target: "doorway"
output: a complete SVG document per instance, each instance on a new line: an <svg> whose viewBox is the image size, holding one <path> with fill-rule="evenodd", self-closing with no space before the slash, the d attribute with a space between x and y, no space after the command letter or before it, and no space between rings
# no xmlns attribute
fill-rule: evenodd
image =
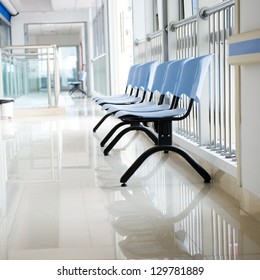
<svg viewBox="0 0 260 280"><path fill-rule="evenodd" d="M61 91L64 91L69 89L69 85L68 87L69 82L73 81L78 80L79 67L78 46L61 46L59 47L58 48L59 64L60 80L60 85Z"/></svg>
<svg viewBox="0 0 260 280"><path fill-rule="evenodd" d="M56 45L58 49L58 54L60 81L60 91L66 91L70 89L68 83L72 81L78 80L79 76L79 71L81 71L82 66L86 64L87 55L86 54L86 23L79 22L77 23L34 23L26 24L25 28L27 29L25 40L26 44L33 45ZM73 41L73 45L71 44Z"/></svg>

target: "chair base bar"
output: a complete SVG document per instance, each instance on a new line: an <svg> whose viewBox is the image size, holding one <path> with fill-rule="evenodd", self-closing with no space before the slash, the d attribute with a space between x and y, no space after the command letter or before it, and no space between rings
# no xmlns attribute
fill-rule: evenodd
<svg viewBox="0 0 260 280"><path fill-rule="evenodd" d="M119 123L112 128L109 132L103 139L100 143L100 146L103 147L104 147L107 142L119 128L130 123L125 122L121 122Z"/></svg>
<svg viewBox="0 0 260 280"><path fill-rule="evenodd" d="M158 142L158 137L150 130L146 127L139 123L132 123L130 127L128 127L121 131L120 132L109 144L104 150L104 155L108 155L108 154L111 150L116 144L124 135L130 131L143 131L156 145Z"/></svg>
<svg viewBox="0 0 260 280"><path fill-rule="evenodd" d="M76 90L81 92L82 94L87 95L85 91L80 88L74 88L69 91L69 95L72 95Z"/></svg>
<svg viewBox="0 0 260 280"><path fill-rule="evenodd" d="M112 113L107 113L107 114L103 116L101 120L97 123L93 129L93 132L96 132L97 130L101 125L108 117L112 115Z"/></svg>
<svg viewBox="0 0 260 280"><path fill-rule="evenodd" d="M125 187L126 183L129 179L141 165L149 156L157 152L161 151L168 152L166 151L171 151L176 153L183 157L199 174L203 178L205 183L210 183L211 179L211 177L207 171L194 159L190 156L187 152L180 148L172 145L164 145L160 146L156 146L151 148L147 150L136 159L135 161L128 169L123 175L119 181L123 184L120 186Z"/></svg>

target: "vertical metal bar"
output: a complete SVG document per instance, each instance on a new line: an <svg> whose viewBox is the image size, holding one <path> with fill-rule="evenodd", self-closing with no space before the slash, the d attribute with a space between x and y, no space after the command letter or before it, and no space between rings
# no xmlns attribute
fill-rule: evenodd
<svg viewBox="0 0 260 280"><path fill-rule="evenodd" d="M221 52L221 48L220 50L221 44L221 40L220 19L220 12L217 13L218 17L218 56L218 114L218 119L219 137L219 145L220 151L222 148L222 100L221 83L221 58L220 60Z"/></svg>
<svg viewBox="0 0 260 280"><path fill-rule="evenodd" d="M212 101L211 99L213 91L212 85L213 79L214 81L212 74L212 66L210 69L210 85L209 102L209 148L212 144ZM209 47L209 53L211 53L211 38L212 40L211 33L211 22L212 18L210 15L208 23L208 34L209 38L208 42L209 44L208 49Z"/></svg>
<svg viewBox="0 0 260 280"><path fill-rule="evenodd" d="M179 32L179 29L177 29L176 32L176 59L179 59L179 34L178 36Z"/></svg>
<svg viewBox="0 0 260 280"><path fill-rule="evenodd" d="M228 82L229 80L228 89L228 98L229 110L228 114L229 132L229 147L228 151L230 157L232 153L232 122L231 124L232 116L231 97L231 67L232 66L228 65ZM230 37L231 33L231 27L232 29L231 22L231 18L232 8L229 8L228 11L228 24L227 29L228 27L228 32L227 36Z"/></svg>
<svg viewBox="0 0 260 280"><path fill-rule="evenodd" d="M195 29L195 50L194 57L198 56L197 55L198 49L197 45L198 47L198 33L197 29L198 25L197 27L197 22L194 23Z"/></svg>
<svg viewBox="0 0 260 280"><path fill-rule="evenodd" d="M223 80L223 120L224 128L223 126L224 134L224 144L223 148L224 150L224 154L226 153L227 145L227 134L226 115L226 109L227 111L226 102L226 10L223 10L223 50L223 57L222 62L223 60L223 72L222 76Z"/></svg>
<svg viewBox="0 0 260 280"><path fill-rule="evenodd" d="M186 57L191 57L192 42L191 41L192 37L191 26L192 23L188 23L190 24L187 24L188 34L188 56ZM194 119L194 107L193 109L193 113L189 115L189 124L188 131L189 129L188 133L190 138L194 138L194 125L192 128L192 126Z"/></svg>
<svg viewBox="0 0 260 280"><path fill-rule="evenodd" d="M194 55L194 23L191 23L191 57L195 56Z"/></svg>
<svg viewBox="0 0 260 280"><path fill-rule="evenodd" d="M6 60L6 72L5 70L6 74L5 72L6 77L6 81L7 81L6 85L6 89L5 96L9 96L10 90L10 83L11 83L10 79L10 75L8 75L8 73L7 68L10 67L11 67L11 57L9 56Z"/></svg>
<svg viewBox="0 0 260 280"><path fill-rule="evenodd" d="M200 105L201 104L197 103L195 109L195 116L196 132L196 142L200 145L201 145L200 128L200 115L199 113L200 109Z"/></svg>
<svg viewBox="0 0 260 280"><path fill-rule="evenodd" d="M50 58L49 47L47 47L47 73L48 89L48 104L50 108L52 105L51 89L51 82L50 67Z"/></svg>
<svg viewBox="0 0 260 280"><path fill-rule="evenodd" d="M185 24L184 27L184 36L185 50L185 54L184 58L187 58L188 56L188 43L187 39L188 35L187 32L187 28L188 24ZM186 135L189 136L189 130L188 132L189 126L189 117L184 119L184 130ZM185 108L187 108L188 104L188 99L185 95L184 97L185 101Z"/></svg>
<svg viewBox="0 0 260 280"><path fill-rule="evenodd" d="M184 27L182 27L184 26L180 27L182 32L181 35L182 48L182 52L181 56L182 60L185 56L185 51L184 36Z"/></svg>
<svg viewBox="0 0 260 280"><path fill-rule="evenodd" d="M184 50L184 56L182 57L186 58L187 56L187 45L186 42L187 44L186 37L187 39L186 35L187 37L186 30L186 23L183 27L183 36Z"/></svg>
<svg viewBox="0 0 260 280"><path fill-rule="evenodd" d="M192 47L191 40L191 24L190 22L187 26L188 30L188 57L192 56L191 55L191 45Z"/></svg>
<svg viewBox="0 0 260 280"><path fill-rule="evenodd" d="M217 74L216 68L217 64L216 62L217 60L217 56L215 55L214 64L214 77L213 82L214 86L213 95L213 106L214 110L213 111L214 135L214 142L213 147L216 148L217 146L217 111L216 113L217 107L217 96L216 92L217 92L216 88L217 82L216 84ZM213 14L213 51L216 55L216 14Z"/></svg>
<svg viewBox="0 0 260 280"><path fill-rule="evenodd" d="M228 157L235 157L232 150L232 137L233 139L232 130L232 97L231 74L231 67L232 66L228 65L228 82L229 80L228 89L228 107L229 105L228 112L228 121L229 129L228 136L229 134L228 145L228 154L225 156ZM228 8L228 27L227 25L228 31L227 35L229 38L232 32L232 22L233 18L232 16L234 8L232 7L230 8Z"/></svg>
<svg viewBox="0 0 260 280"><path fill-rule="evenodd" d="M3 85L3 66L2 68L3 63L2 58L3 60L2 55L2 50L0 53L0 97L3 97L4 90Z"/></svg>
<svg viewBox="0 0 260 280"><path fill-rule="evenodd" d="M58 106L59 87L59 75L58 71L59 71L58 67L57 54L57 50L56 46L53 46L53 52L54 68L54 96L55 106Z"/></svg>
<svg viewBox="0 0 260 280"><path fill-rule="evenodd" d="M184 134L186 134L187 136L188 126L188 122L189 118L186 118L183 120L184 124ZM184 107L185 106L184 108L187 108L188 104L188 99L186 95L183 96L183 98L185 103Z"/></svg>

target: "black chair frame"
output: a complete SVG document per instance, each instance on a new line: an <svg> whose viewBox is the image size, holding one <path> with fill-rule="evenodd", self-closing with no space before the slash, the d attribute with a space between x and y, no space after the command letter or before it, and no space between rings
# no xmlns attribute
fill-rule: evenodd
<svg viewBox="0 0 260 280"><path fill-rule="evenodd" d="M156 146L152 147L147 150L137 158L134 162L122 176L120 179L123 188L128 180L142 164L148 157L157 152L163 151L168 152L170 151L178 154L184 158L203 178L205 183L209 183L211 181L211 177L207 171L192 157L187 152L180 148L176 146L172 145L172 121L179 121L184 119L190 114L194 101L195 100L191 99L187 111L183 116L174 118L146 119L146 121L155 122L158 130L158 141ZM128 118L126 117L123 119L128 120ZM141 122L141 117L140 120Z"/></svg>

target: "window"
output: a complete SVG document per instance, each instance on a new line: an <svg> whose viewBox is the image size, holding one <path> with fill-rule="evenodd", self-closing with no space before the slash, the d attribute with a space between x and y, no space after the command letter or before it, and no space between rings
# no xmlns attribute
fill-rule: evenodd
<svg viewBox="0 0 260 280"><path fill-rule="evenodd" d="M8 26L5 22L0 19L0 45L1 47L6 46L7 46L11 45L11 41L10 37L11 39L10 32L10 26Z"/></svg>
<svg viewBox="0 0 260 280"><path fill-rule="evenodd" d="M197 5L198 0L180 0L179 3L179 12L180 20L186 18L196 15L197 11Z"/></svg>
<svg viewBox="0 0 260 280"><path fill-rule="evenodd" d="M102 5L97 11L96 15L94 19L93 25L94 39L94 57L97 57L103 55L105 52L105 38L104 27L105 29L104 22L104 5Z"/></svg>

